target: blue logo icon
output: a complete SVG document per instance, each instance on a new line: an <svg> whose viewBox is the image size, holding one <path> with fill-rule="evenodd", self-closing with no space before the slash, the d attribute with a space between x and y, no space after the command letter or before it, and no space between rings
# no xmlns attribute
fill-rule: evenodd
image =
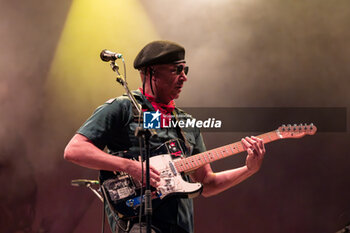
<svg viewBox="0 0 350 233"><path fill-rule="evenodd" d="M144 122L143 125L144 128L155 129L160 129L161 121L161 114L158 109L157 112L144 112L143 115Z"/></svg>

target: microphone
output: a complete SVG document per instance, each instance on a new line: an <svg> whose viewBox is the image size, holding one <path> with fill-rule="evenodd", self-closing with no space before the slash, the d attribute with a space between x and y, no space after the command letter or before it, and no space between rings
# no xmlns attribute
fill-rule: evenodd
<svg viewBox="0 0 350 233"><path fill-rule="evenodd" d="M79 179L75 180L72 180L71 183L72 186L89 186L93 184L99 184L99 181L95 180L94 180Z"/></svg>
<svg viewBox="0 0 350 233"><path fill-rule="evenodd" d="M103 50L102 50L100 54L100 59L101 57L102 61L108 62L109 61L116 61L114 60L119 59L123 57L122 54L118 53L116 53L109 51L105 49Z"/></svg>

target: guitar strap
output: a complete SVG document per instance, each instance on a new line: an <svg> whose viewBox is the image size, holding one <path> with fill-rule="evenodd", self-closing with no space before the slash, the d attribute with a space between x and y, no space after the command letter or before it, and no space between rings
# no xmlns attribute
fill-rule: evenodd
<svg viewBox="0 0 350 233"><path fill-rule="evenodd" d="M176 125L176 130L178 135L185 143L186 148L189 153L191 151L191 147L187 139L186 138L185 133L182 129L182 128L179 127L179 124ZM176 121L179 121L176 111L176 107L173 112L174 118L175 116Z"/></svg>
<svg viewBox="0 0 350 233"><path fill-rule="evenodd" d="M134 122L136 123L141 122L139 123L143 124L143 118L142 113L140 118L139 112L134 104L132 104L132 110ZM138 102L139 109L143 109L143 105L142 107Z"/></svg>

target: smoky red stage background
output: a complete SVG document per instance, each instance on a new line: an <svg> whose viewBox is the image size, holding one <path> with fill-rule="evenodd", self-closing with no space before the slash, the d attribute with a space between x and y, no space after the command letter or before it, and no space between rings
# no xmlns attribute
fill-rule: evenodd
<svg viewBox="0 0 350 233"><path fill-rule="evenodd" d="M346 114L350 104L350 30L350 2L345 0L336 1L316 0L306 1L228 0L204 1L118 0L2 1L0 11L0 71L0 146L0 231L6 233L30 232L35 233L70 233L101 232L102 207L100 202L88 188L71 187L70 180L79 178L96 179L98 172L74 165L63 160L63 150L74 133L98 105L125 92L115 81L115 75L107 64L100 61L99 52L104 49L122 53L126 59L128 81L132 90L140 87L140 77L131 65L137 53L147 42L160 39L176 41L186 47L186 59L191 71L176 105L185 108L297 108L343 108L345 115L329 114L322 124L344 122L342 130L324 131L296 140L282 140L266 145L267 152L263 166L257 174L235 187L211 198L200 197L195 199L195 233L243 233L261 232L266 233L301 233L336 232L350 223L349 134L347 124L349 118ZM203 132L207 148L211 149L237 141L246 136L262 134L260 130ZM268 114L261 116L252 111L247 118L257 120L259 125L273 130L282 124L312 123L313 117L307 122L286 122L283 117L272 123ZM219 171L244 165L245 157L243 153L211 164L214 170ZM231 121L247 125L244 117L232 117Z"/></svg>

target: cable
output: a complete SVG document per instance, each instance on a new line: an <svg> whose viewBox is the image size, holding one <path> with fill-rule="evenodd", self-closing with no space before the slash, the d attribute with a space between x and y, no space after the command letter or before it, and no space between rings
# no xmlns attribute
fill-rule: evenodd
<svg viewBox="0 0 350 233"><path fill-rule="evenodd" d="M140 200L139 219L140 233L142 233L142 229L141 225L142 217L143 199L143 188L144 176L144 172L143 159L144 157L142 153L142 141L140 136L139 138L139 143L140 153L141 159L140 157L141 167L141 173L142 171L141 177L141 181ZM141 116L142 108L140 112L139 110L138 125L138 127L141 127Z"/></svg>
<svg viewBox="0 0 350 233"><path fill-rule="evenodd" d="M127 81L126 72L126 67L125 62L123 57L122 56L123 68L125 83Z"/></svg>
<svg viewBox="0 0 350 233"><path fill-rule="evenodd" d="M103 199L102 211L103 209L102 220L102 233L104 233L105 225L105 207L104 203L105 204Z"/></svg>

